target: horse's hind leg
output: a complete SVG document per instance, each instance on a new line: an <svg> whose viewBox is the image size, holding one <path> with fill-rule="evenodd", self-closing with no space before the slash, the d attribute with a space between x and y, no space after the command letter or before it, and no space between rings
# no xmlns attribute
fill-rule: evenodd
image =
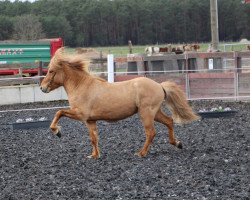
<svg viewBox="0 0 250 200"><path fill-rule="evenodd" d="M182 144L176 140L176 139L174 135L174 126L172 117L170 117L166 115L160 110L159 110L156 115L155 117L155 121L159 122L167 126L168 130L169 139L169 143L181 149L182 149Z"/></svg>
<svg viewBox="0 0 250 200"><path fill-rule="evenodd" d="M146 113L145 111L145 115L142 115L140 112L141 119L143 123L146 135L146 140L144 145L140 152L136 153L136 155L141 156L146 156L149 148L155 136L155 134L154 121L152 116L150 116L150 113Z"/></svg>
<svg viewBox="0 0 250 200"><path fill-rule="evenodd" d="M92 143L93 151L92 155L88 156L88 158L96 158L100 157L100 155L98 145L98 135L97 130L96 121L89 121L85 122L89 132L90 138Z"/></svg>

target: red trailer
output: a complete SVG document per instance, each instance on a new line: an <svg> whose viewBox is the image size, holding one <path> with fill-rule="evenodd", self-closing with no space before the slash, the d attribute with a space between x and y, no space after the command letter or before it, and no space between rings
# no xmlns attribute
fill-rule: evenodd
<svg viewBox="0 0 250 200"><path fill-rule="evenodd" d="M42 39L38 41L49 41L50 43L50 53L51 57L53 57L57 49L61 48L62 46L63 48L63 39L61 38L53 38L49 39Z"/></svg>
<svg viewBox="0 0 250 200"><path fill-rule="evenodd" d="M38 70L37 63L41 61L42 62L46 63L50 62L50 60L54 55L57 49L63 47L63 38L53 38L51 39L41 39L34 43L16 44L0 44L0 75L14 75L19 74L19 69L14 69L17 64L19 65L23 63L22 68L22 74L28 74L33 76L38 74ZM44 66L42 70L45 74L47 71L47 66ZM13 67L9 68L7 64L11 64Z"/></svg>

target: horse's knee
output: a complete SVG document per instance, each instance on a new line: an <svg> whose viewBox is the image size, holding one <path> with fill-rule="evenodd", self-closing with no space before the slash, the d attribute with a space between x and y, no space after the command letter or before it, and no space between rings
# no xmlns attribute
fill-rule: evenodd
<svg viewBox="0 0 250 200"><path fill-rule="evenodd" d="M60 110L56 112L55 116L59 118L63 115L63 110Z"/></svg>

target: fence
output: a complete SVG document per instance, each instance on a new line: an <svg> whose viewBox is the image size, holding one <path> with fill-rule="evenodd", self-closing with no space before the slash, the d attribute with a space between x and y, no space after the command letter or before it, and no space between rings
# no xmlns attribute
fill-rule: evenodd
<svg viewBox="0 0 250 200"><path fill-rule="evenodd" d="M230 51L234 51L234 49L238 49L238 51L243 51L247 49L247 46L250 46L250 43L233 43L231 44L220 44L222 45L219 45L223 47L223 51L225 52ZM226 68L231 69L229 68L234 68L233 64L232 64L234 61L234 59L233 59L227 58L229 59L224 59L224 63L223 63L225 67ZM245 63L249 63L250 61L250 57L243 57L241 60L242 64L242 68L247 68L247 64L246 66Z"/></svg>
<svg viewBox="0 0 250 200"><path fill-rule="evenodd" d="M175 82L186 92L187 98L191 100L200 99L222 99L245 100L250 100L250 63L248 58L250 58L250 51L244 52L227 52L205 53L191 53L179 55L172 54L168 54L161 56L132 55L126 58L115 58L115 64L122 62L128 62L126 73L122 73L116 72L115 75L114 81L122 81L138 77L148 77L158 82L169 81ZM234 62L230 63L233 67L228 68L228 65L223 65L225 59L230 59Z"/></svg>
<svg viewBox="0 0 250 200"><path fill-rule="evenodd" d="M248 62L244 63L244 67L242 67L242 58L250 58L250 51L248 52L231 52L209 53L192 53L180 55L170 54L154 56L150 56L139 54L134 54L127 57L121 57L113 58L113 56L108 56L110 62L108 70L108 73L104 72L96 73L97 76L101 76L111 82L113 81L117 82L127 80L138 77L147 77L159 82L168 81L172 81L178 84L182 90L186 93L187 98L191 100L202 99L217 99L240 100L250 100L250 63ZM54 97L51 96L47 98L44 95L41 99L39 94L31 94L29 100L22 100L22 96L16 99L21 99L16 103L32 102L39 100L45 101L48 100L53 100ZM6 80L16 84L16 81L27 81L30 79L37 84L41 77L26 78L24 77L17 77L10 79L0 79L0 85L1 87ZM232 59L233 68L229 68L223 64L225 59ZM117 65L122 63L125 64L123 72L117 72ZM7 97L10 93L7 94L3 93L1 89L7 89L4 87L0 88L1 99ZM60 91L59 96L61 95L62 99L66 99L64 91ZM39 92L38 85L37 88L33 89L33 91ZM105 60L96 60L96 64ZM17 86L21 88L19 93L22 94L22 86ZM57 92L57 96L55 100L59 100ZM7 104L6 101L2 103L1 104ZM26 88L26 91L32 91ZM17 93L13 93L14 97Z"/></svg>

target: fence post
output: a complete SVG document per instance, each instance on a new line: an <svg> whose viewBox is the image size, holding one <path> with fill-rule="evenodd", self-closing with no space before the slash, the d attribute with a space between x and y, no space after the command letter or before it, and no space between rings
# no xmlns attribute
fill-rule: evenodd
<svg viewBox="0 0 250 200"><path fill-rule="evenodd" d="M235 67L237 70L237 72L241 72L242 70L242 68L241 57L238 57L238 53L236 50L234 53L235 63Z"/></svg>
<svg viewBox="0 0 250 200"><path fill-rule="evenodd" d="M189 69L188 60L188 56L189 55L185 54L186 68L186 93L187 99L190 99L190 84L189 81L190 83L189 76Z"/></svg>
<svg viewBox="0 0 250 200"><path fill-rule="evenodd" d="M38 66L38 75L40 78L39 79L39 85L40 85L43 79L43 78L40 77L44 74L43 73L43 69L42 71L43 63L42 61L39 61Z"/></svg>
<svg viewBox="0 0 250 200"><path fill-rule="evenodd" d="M108 63L108 82L113 83L114 81L114 55L112 54L108 54L107 58L109 59L107 59Z"/></svg>
<svg viewBox="0 0 250 200"><path fill-rule="evenodd" d="M241 68L241 63L239 59L238 58L238 53L236 50L234 53L235 64L234 77L235 97L236 102L238 100L239 92L239 87L238 89L239 85L239 81L238 72L240 72Z"/></svg>
<svg viewBox="0 0 250 200"><path fill-rule="evenodd" d="M22 76L22 67L20 67L18 71L18 74Z"/></svg>
<svg viewBox="0 0 250 200"><path fill-rule="evenodd" d="M128 41L129 47L129 53L132 54L132 44L131 40Z"/></svg>
<svg viewBox="0 0 250 200"><path fill-rule="evenodd" d="M101 67L101 72L104 72L105 71L104 67L103 58L103 53L104 52L100 51L100 55ZM104 74L103 73L103 75L104 75Z"/></svg>
<svg viewBox="0 0 250 200"><path fill-rule="evenodd" d="M235 94L235 101L239 100L238 99L239 93L239 88L238 90L239 84L239 82L238 73L236 69L234 75L234 80Z"/></svg>

